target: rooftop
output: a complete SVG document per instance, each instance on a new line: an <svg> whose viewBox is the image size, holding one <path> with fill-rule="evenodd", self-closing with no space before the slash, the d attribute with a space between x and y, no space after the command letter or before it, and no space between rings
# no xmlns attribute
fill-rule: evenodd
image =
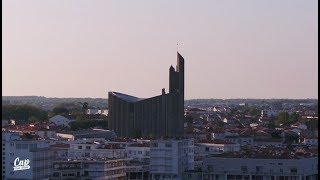
<svg viewBox="0 0 320 180"><path fill-rule="evenodd" d="M136 102L144 99L142 98L140 98L124 94L117 92L109 92L111 93L115 96L125 101L130 102Z"/></svg>
<svg viewBox="0 0 320 180"><path fill-rule="evenodd" d="M238 152L230 152L219 154L213 154L210 156L215 157L236 158L242 158L263 159L298 159L312 157L316 157L319 155L313 150L314 151L304 150L302 151L301 149L293 150L291 151L285 148L271 148L265 147L267 148L257 147L252 147L248 148L244 148L242 149Z"/></svg>

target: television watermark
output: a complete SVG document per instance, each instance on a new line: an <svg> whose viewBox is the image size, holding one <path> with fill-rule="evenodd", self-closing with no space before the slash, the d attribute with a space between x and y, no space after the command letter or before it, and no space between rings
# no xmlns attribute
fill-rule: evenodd
<svg viewBox="0 0 320 180"><path fill-rule="evenodd" d="M14 162L14 171L23 170L31 169L30 168L29 162L30 163L29 159L21 160L20 161L19 157L17 157Z"/></svg>

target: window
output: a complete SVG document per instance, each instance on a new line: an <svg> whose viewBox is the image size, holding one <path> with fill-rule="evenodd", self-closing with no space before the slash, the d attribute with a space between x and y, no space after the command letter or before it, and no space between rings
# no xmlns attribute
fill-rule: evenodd
<svg viewBox="0 0 320 180"><path fill-rule="evenodd" d="M158 147L158 143L152 143L152 147Z"/></svg>
<svg viewBox="0 0 320 180"><path fill-rule="evenodd" d="M297 168L295 167L291 168L290 167L290 172L293 173L297 173Z"/></svg>
<svg viewBox="0 0 320 180"><path fill-rule="evenodd" d="M85 146L87 147L85 148L90 150L91 148L91 146Z"/></svg>
<svg viewBox="0 0 320 180"><path fill-rule="evenodd" d="M262 172L263 171L263 167L261 166L256 166L256 172Z"/></svg>
<svg viewBox="0 0 320 180"><path fill-rule="evenodd" d="M213 171L213 166L212 165L208 165L207 168L208 171Z"/></svg>
<svg viewBox="0 0 320 180"><path fill-rule="evenodd" d="M16 149L21 149L21 144L16 144Z"/></svg>
<svg viewBox="0 0 320 180"><path fill-rule="evenodd" d="M278 165L283 165L283 163L278 163Z"/></svg>
<svg viewBox="0 0 320 180"><path fill-rule="evenodd" d="M138 154L142 154L142 151L138 151Z"/></svg>
<svg viewBox="0 0 320 180"><path fill-rule="evenodd" d="M166 142L165 147L172 147L172 144L171 143L167 143Z"/></svg>
<svg viewBox="0 0 320 180"><path fill-rule="evenodd" d="M82 149L82 146L78 146L78 149Z"/></svg>
<svg viewBox="0 0 320 180"><path fill-rule="evenodd" d="M241 171L243 172L247 172L248 170L247 171L247 166L241 166Z"/></svg>
<svg viewBox="0 0 320 180"><path fill-rule="evenodd" d="M28 149L28 144L16 144L16 149Z"/></svg>
<svg viewBox="0 0 320 180"><path fill-rule="evenodd" d="M281 167L279 171L281 173L283 173L283 169Z"/></svg>

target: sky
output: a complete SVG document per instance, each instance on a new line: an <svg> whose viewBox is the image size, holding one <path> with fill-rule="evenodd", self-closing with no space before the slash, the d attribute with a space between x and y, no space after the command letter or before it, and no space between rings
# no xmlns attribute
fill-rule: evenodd
<svg viewBox="0 0 320 180"><path fill-rule="evenodd" d="M168 93L170 65L176 66L177 49L185 59L185 99L210 98L228 99L233 98L318 98L318 0L298 0L203 0L199 1L189 0L135 0L27 0L2 0L2 96L18 96L31 95L51 97L90 97L107 98L109 90L144 98L160 95L163 87Z"/></svg>

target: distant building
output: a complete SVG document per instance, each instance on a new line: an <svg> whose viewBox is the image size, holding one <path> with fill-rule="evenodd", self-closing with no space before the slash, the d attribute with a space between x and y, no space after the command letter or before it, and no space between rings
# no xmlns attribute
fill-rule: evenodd
<svg viewBox="0 0 320 180"><path fill-rule="evenodd" d="M57 137L69 140L75 140L85 138L103 138L107 140L111 140L116 138L114 131L102 129L86 129L88 130L83 130L64 132L59 132L57 133Z"/></svg>
<svg viewBox="0 0 320 180"><path fill-rule="evenodd" d="M49 119L49 122L51 122L55 124L57 126L69 127L69 123L73 122L75 120L73 119L69 119L61 115L57 115L52 117Z"/></svg>
<svg viewBox="0 0 320 180"><path fill-rule="evenodd" d="M162 94L158 96L146 99L143 99L116 92L109 92L108 101L109 110L108 115L109 116L110 128L114 130L116 134L122 137L134 136L136 134L140 134L143 136L167 136L165 135L173 136L182 135L184 130L183 126L184 120L184 58L177 52L177 65L176 70L171 66L169 70L169 93L166 94L164 89L162 90Z"/></svg>
<svg viewBox="0 0 320 180"><path fill-rule="evenodd" d="M108 115L108 109L87 109L86 113L89 114L102 114L106 116Z"/></svg>
<svg viewBox="0 0 320 180"><path fill-rule="evenodd" d="M184 171L193 170L194 168L194 141L191 139L182 139L180 140L168 139L166 140L152 140L150 143L151 147L150 148L150 169L151 179L157 179L161 180L166 179L173 179L180 180L182 179L182 175Z"/></svg>

